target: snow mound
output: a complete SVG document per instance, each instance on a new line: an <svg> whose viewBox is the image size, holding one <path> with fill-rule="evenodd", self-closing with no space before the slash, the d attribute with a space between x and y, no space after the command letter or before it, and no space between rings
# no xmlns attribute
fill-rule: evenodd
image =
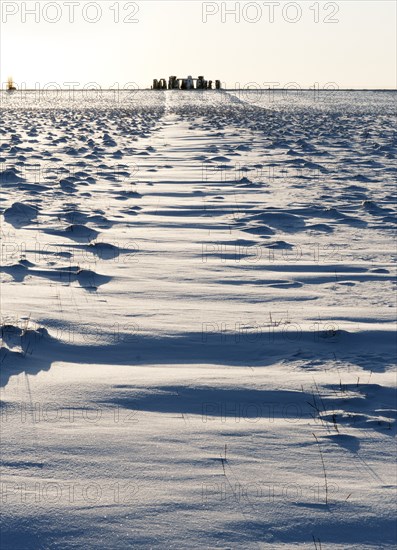
<svg viewBox="0 0 397 550"><path fill-rule="evenodd" d="M35 206L30 205L26 203L16 202L10 207L5 210L4 215L5 220L12 225L17 228L24 227L22 226L28 225L37 218L38 210Z"/></svg>

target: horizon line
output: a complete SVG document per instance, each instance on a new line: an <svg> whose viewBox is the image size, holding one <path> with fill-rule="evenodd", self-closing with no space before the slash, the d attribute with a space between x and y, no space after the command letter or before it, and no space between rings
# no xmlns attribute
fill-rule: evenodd
<svg viewBox="0 0 397 550"><path fill-rule="evenodd" d="M209 92L230 91L249 92L264 91L268 92L287 91L294 92L305 91L326 92L353 91L397 91L397 88L312 88L246 88L221 88L220 90L212 89L196 89L196 88L187 90L177 89L171 90L165 89L157 90L147 87L142 88L61 88L47 88L25 88L13 90L15 92L33 92L37 91L50 92L72 92L76 91L97 92L105 91L116 92L150 91L172 91L203 92L207 91ZM1 92L9 92L5 87L4 89L0 89Z"/></svg>

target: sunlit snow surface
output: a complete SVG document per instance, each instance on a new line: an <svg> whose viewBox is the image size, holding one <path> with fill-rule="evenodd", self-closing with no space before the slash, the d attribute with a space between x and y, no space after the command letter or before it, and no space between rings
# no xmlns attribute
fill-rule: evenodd
<svg viewBox="0 0 397 550"><path fill-rule="evenodd" d="M396 95L392 92L196 92L18 92L1 95L0 168L2 220L1 461L2 516L1 547L5 549L262 548L374 549L394 547L395 445L395 261Z"/></svg>

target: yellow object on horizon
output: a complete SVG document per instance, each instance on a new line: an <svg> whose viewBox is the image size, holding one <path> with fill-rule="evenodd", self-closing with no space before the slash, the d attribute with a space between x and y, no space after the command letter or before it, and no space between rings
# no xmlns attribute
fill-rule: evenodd
<svg viewBox="0 0 397 550"><path fill-rule="evenodd" d="M12 91L16 90L16 88L14 84L13 79L12 77L8 77L7 85L7 89L8 91Z"/></svg>

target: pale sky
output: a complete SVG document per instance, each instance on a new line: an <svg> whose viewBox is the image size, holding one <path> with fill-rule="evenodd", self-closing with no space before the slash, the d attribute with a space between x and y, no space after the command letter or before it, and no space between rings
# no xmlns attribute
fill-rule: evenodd
<svg viewBox="0 0 397 550"><path fill-rule="evenodd" d="M336 2L315 2L311 0L296 2L244 2L205 2L193 0L96 1L67 0L15 1L1 0L1 29L0 78L2 83L11 75L19 87L24 82L28 88L53 82L63 89L73 82L81 88L93 81L102 87L132 83L142 87L150 87L153 78L165 77L174 74L180 77L203 75L209 79L219 79L229 88L254 82L264 87L271 81L282 87L294 82L303 88L318 83L320 88L333 81L339 88L396 88L396 3L392 0L340 0Z"/></svg>

